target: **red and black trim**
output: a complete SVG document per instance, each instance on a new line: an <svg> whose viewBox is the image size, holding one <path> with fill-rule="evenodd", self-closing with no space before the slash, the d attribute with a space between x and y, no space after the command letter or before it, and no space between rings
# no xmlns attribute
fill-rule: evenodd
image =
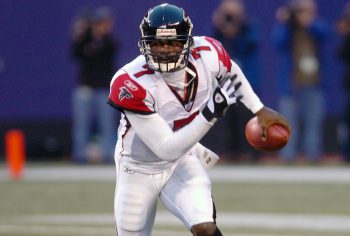
<svg viewBox="0 0 350 236"><path fill-rule="evenodd" d="M138 78L144 75L148 75L156 73L155 72L153 70L149 69L147 64L146 64L142 66L144 69L145 70L142 70L134 74L135 77Z"/></svg>
<svg viewBox="0 0 350 236"><path fill-rule="evenodd" d="M152 112L147 111L143 111L130 109L120 106L114 103L112 102L114 101L108 100L107 103L108 104L114 108L118 110L123 113L124 113L125 110L128 111L138 114L143 115L147 115L155 113L156 112L150 111Z"/></svg>
<svg viewBox="0 0 350 236"><path fill-rule="evenodd" d="M127 110L130 111L141 114L151 114L156 112L150 109L144 102L147 96L147 92L142 86L132 79L127 73L121 75L116 78L111 86L111 90L108 99L108 103L112 106L121 111Z"/></svg>
<svg viewBox="0 0 350 236"><path fill-rule="evenodd" d="M199 80L197 71L194 65L190 62L188 62L187 69L188 70L190 70L194 73L188 73L190 72L186 71L185 83L189 85L184 88L184 95L183 97L178 93L174 87L168 85L170 89L185 109L186 111L190 111L192 108L197 92Z"/></svg>
<svg viewBox="0 0 350 236"><path fill-rule="evenodd" d="M225 66L226 67L228 72L232 71L231 70L232 65L230 57L228 53L219 41L215 39L209 37L205 37L205 38L215 49L217 51L218 57L219 62L222 62L223 66Z"/></svg>
<svg viewBox="0 0 350 236"><path fill-rule="evenodd" d="M183 119L177 120L174 121L173 130L175 131L185 126L191 122L199 113L199 111L198 111L194 113L188 117Z"/></svg>

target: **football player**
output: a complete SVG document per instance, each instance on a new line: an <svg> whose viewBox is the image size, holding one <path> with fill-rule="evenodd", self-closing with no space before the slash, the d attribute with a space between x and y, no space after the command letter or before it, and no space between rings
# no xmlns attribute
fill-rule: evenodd
<svg viewBox="0 0 350 236"><path fill-rule="evenodd" d="M264 106L252 89L241 70L230 58L227 52L217 40L205 36L193 37L191 20L182 8L168 4L161 4L149 10L140 25L141 35L139 46L141 55L117 71L111 82L109 103L123 113L118 131L118 140L115 152L116 171L115 212L117 235L147 236L151 234L156 212L156 205L158 197L170 212L180 219L193 235L222 235L216 224L215 209L211 192L211 182L206 171L219 158L216 154L203 146L199 142L226 110L239 99L257 116L266 137L266 128L274 122L289 127L288 123L280 114Z"/></svg>

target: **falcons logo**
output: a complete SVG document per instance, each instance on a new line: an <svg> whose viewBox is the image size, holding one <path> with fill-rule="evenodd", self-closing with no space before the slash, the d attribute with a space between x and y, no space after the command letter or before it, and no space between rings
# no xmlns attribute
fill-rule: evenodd
<svg viewBox="0 0 350 236"><path fill-rule="evenodd" d="M133 96L129 90L125 87L124 86L118 89L120 90L119 95L118 97L120 101L121 101L126 98L126 99L130 99L134 97Z"/></svg>

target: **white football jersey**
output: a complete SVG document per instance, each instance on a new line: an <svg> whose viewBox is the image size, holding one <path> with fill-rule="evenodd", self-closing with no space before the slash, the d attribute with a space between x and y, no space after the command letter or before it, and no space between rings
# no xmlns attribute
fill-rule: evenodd
<svg viewBox="0 0 350 236"><path fill-rule="evenodd" d="M255 112L264 106L263 105L253 91L238 66L232 61L220 42L208 37L194 37L194 45L190 55L187 67L184 70L172 73L159 73L148 69L147 64L143 55L139 56L131 62L120 69L114 76L111 82L109 101L111 105L122 111L125 110L144 115L156 113L163 118L174 131L178 130L188 124L196 117L206 104L218 84L218 79L227 76L238 75L237 82L242 81L240 92L243 96L242 102L253 112ZM137 135L135 131L128 121L125 115L122 116L118 132L118 138L116 154L123 164L134 170L139 170L150 173L157 172L170 168L176 161L172 162L163 160L157 157Z"/></svg>

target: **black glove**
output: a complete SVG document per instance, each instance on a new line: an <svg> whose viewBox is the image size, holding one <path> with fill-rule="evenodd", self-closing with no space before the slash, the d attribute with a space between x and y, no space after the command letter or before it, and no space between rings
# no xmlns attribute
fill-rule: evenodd
<svg viewBox="0 0 350 236"><path fill-rule="evenodd" d="M203 109L202 113L205 118L210 122L213 118L218 118L224 115L230 105L235 104L238 100L242 98L242 96L237 97L235 93L236 93L237 89L241 86L241 82L234 84L234 80L238 77L236 73L233 77L228 77L220 81L221 83L214 91L212 96L207 103L206 107Z"/></svg>

